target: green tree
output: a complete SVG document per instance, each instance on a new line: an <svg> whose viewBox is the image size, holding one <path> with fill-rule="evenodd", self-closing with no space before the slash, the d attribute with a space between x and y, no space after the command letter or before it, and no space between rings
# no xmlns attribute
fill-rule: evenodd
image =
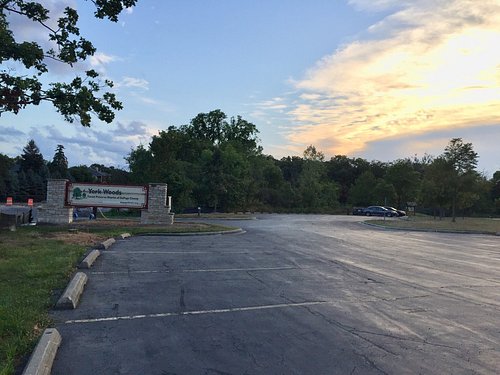
<svg viewBox="0 0 500 375"><path fill-rule="evenodd" d="M131 151L127 158L132 178L135 182L166 181L173 196L177 211L193 205L202 205L224 210L247 207L253 200L256 193L256 187L250 176L250 159L258 157L261 151L257 137L258 131L255 125L238 116L227 119L226 114L220 110L215 110L208 113L200 113L187 124L179 127L172 126L153 137L148 147L142 145Z"/></svg>
<svg viewBox="0 0 500 375"><path fill-rule="evenodd" d="M230 210L245 209L248 202L247 198L247 187L249 184L250 175L249 170L249 163L245 155L238 152L230 143L222 147L217 147L212 150L204 150L202 157L201 180L203 188L205 200L205 204L213 208L217 211L218 209L223 211Z"/></svg>
<svg viewBox="0 0 500 375"><path fill-rule="evenodd" d="M8 189L9 173L14 163L12 159L6 155L0 153L0 200L5 201L5 199L9 193Z"/></svg>
<svg viewBox="0 0 500 375"><path fill-rule="evenodd" d="M200 113L190 121L190 125L187 129L190 136L196 139L207 141L211 144L218 145L226 140L226 128L227 124L226 120L227 118L226 114L219 109L217 109L206 113Z"/></svg>
<svg viewBox="0 0 500 375"><path fill-rule="evenodd" d="M491 180L491 198L494 204L496 213L499 214L500 212L500 170L495 172L492 179Z"/></svg>
<svg viewBox="0 0 500 375"><path fill-rule="evenodd" d="M141 144L137 148L133 149L125 159L128 163L131 174L131 178L133 182L138 183L145 183L153 181L154 179L152 175L153 161L153 156L150 150Z"/></svg>
<svg viewBox="0 0 500 375"><path fill-rule="evenodd" d="M300 204L301 208L307 211L314 211L335 208L338 204L338 188L337 184L327 178L326 169L326 165L324 162L324 154L311 145L304 150L303 155L304 160L299 178L298 190L300 194Z"/></svg>
<svg viewBox="0 0 500 375"><path fill-rule="evenodd" d="M78 76L69 82L54 82L46 85L46 77L49 73L48 59L71 67L93 55L96 50L92 43L81 36L78 24L78 13L74 8L66 7L62 16L55 21L44 1L2 0L0 4L0 64L16 63L23 68L15 71L0 67L0 115L5 112L18 113L29 105L38 105L42 102L50 102L67 121L72 122L77 118L83 126L90 126L93 113L100 120L110 123L114 118L114 111L122 108L122 104L118 101L113 93L104 92L102 98L98 96L102 89L114 86L110 80L99 80L99 74L93 70L87 70L82 76ZM40 35L44 35L49 47L44 47L33 41L18 41L9 22L12 15L20 16L38 26ZM97 0L91 2L96 6L95 17L101 19L106 18L115 23L123 9L135 5L136 0Z"/></svg>
<svg viewBox="0 0 500 375"><path fill-rule="evenodd" d="M419 201L426 206L430 206L434 208L434 216L436 213L436 209L439 210L439 215L441 219L444 214L444 209L451 207L451 197L452 193L451 188L453 181L455 172L451 163L442 156L436 158L429 164L425 167L420 192L420 197Z"/></svg>
<svg viewBox="0 0 500 375"><path fill-rule="evenodd" d="M413 201L417 198L420 185L420 174L414 170L412 161L409 159L401 159L389 164L384 178L386 182L392 185L395 190L396 196L396 201L395 203L398 208L403 208L408 201Z"/></svg>
<svg viewBox="0 0 500 375"><path fill-rule="evenodd" d="M88 183L93 182L93 177L91 172L88 166L84 165L78 165L80 166L75 166L68 168L69 179L74 182L86 182Z"/></svg>
<svg viewBox="0 0 500 375"><path fill-rule="evenodd" d="M257 135L259 132L255 124L243 119L240 115L236 117L232 117L225 127L225 135L226 141L230 143L240 151L249 154L260 154L263 148L258 145L259 139Z"/></svg>
<svg viewBox="0 0 500 375"><path fill-rule="evenodd" d="M192 138L203 142L208 146L218 146L227 143L231 143L242 151L247 152L260 153L261 149L258 146L258 130L255 125L245 120L240 116L232 117L228 123L227 119L227 115L219 109L205 113L201 113L191 120L190 124L182 129Z"/></svg>
<svg viewBox="0 0 500 375"><path fill-rule="evenodd" d="M23 149L23 152L19 160L20 168L18 179L19 185L18 199L23 200L30 198L40 201L44 200L46 196L46 182L49 175L47 164L34 140L32 138Z"/></svg>
<svg viewBox="0 0 500 375"><path fill-rule="evenodd" d="M369 163L369 169L377 179L380 178L384 178L388 168L388 163L383 162L375 160L374 160Z"/></svg>
<svg viewBox="0 0 500 375"><path fill-rule="evenodd" d="M283 157L278 163L278 167L281 169L284 179L289 182L294 189L298 184L299 178L306 160L297 156L291 156L293 157L287 156L289 157Z"/></svg>
<svg viewBox="0 0 500 375"><path fill-rule="evenodd" d="M354 183L356 179L359 175L358 170L355 165L353 159L347 157L343 155L336 155L330 159L330 161L326 162L327 170L327 174L329 178L338 183L339 187L339 201L344 204L347 203L349 190Z"/></svg>
<svg viewBox="0 0 500 375"><path fill-rule="evenodd" d="M281 169L278 167L277 162L272 156L257 155L250 158L250 172L251 176L250 183L247 189L247 200L252 209L256 209L260 202L263 206L264 210L272 210L272 207L287 207L290 203L289 198L289 194L284 194L285 182Z"/></svg>
<svg viewBox="0 0 500 375"><path fill-rule="evenodd" d="M374 192L374 188L377 184L377 180L374 175L371 171L365 171L357 178L354 184L351 188L349 192L349 202L354 205L367 206L372 205L376 198Z"/></svg>
<svg viewBox="0 0 500 375"><path fill-rule="evenodd" d="M314 161L323 162L324 160L324 153L320 151L317 150L315 146L311 145L310 145L304 150L303 155L304 160Z"/></svg>
<svg viewBox="0 0 500 375"><path fill-rule="evenodd" d="M446 147L443 156L446 161L450 164L453 169L452 179L450 179L452 212L452 221L456 222L456 209L460 196L471 190L472 184L470 183L474 182L478 175L475 169L477 165L478 155L473 149L472 143L464 143L461 138L453 138Z"/></svg>
<svg viewBox="0 0 500 375"><path fill-rule="evenodd" d="M373 190L374 202L380 205L394 205L399 206L393 203L397 201L397 193L395 188L393 184L389 182L384 179L377 179L376 185L375 185Z"/></svg>
<svg viewBox="0 0 500 375"><path fill-rule="evenodd" d="M52 178L69 178L68 169L68 161L64 153L64 145L57 145L53 159L48 165L49 171Z"/></svg>
<svg viewBox="0 0 500 375"><path fill-rule="evenodd" d="M38 147L32 138L23 149L23 153L21 155L20 164L21 168L24 172L28 172L30 170L36 171L40 171L45 166L45 162L41 153Z"/></svg>

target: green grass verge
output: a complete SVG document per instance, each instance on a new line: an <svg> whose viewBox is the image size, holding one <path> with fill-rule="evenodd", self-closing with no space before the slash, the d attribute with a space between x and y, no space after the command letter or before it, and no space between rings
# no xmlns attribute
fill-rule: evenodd
<svg viewBox="0 0 500 375"><path fill-rule="evenodd" d="M479 232L493 234L500 233L500 220L487 218L456 218L456 222L452 222L452 219L448 217L440 219L422 215L412 216L404 219L386 220L380 219L367 221L367 222L390 228L413 229L420 230L441 231L474 232Z"/></svg>
<svg viewBox="0 0 500 375"><path fill-rule="evenodd" d="M0 231L0 375L11 375L24 359L33 349L43 330L52 324L48 313L67 284L77 262L91 245L75 243L84 234L90 234L95 242L127 232L131 234L152 233L176 233L225 231L237 228L200 223L177 223L171 226L141 226L135 222L95 220L64 226L34 226L18 228L16 232ZM69 229L76 229L70 233Z"/></svg>
<svg viewBox="0 0 500 375"><path fill-rule="evenodd" d="M12 233L1 233L0 252L0 375L6 375L13 374L20 358L32 350L44 328L48 326L50 322L48 311L54 302L53 291L64 288L76 262L85 250L85 246L70 245L58 240L40 239L39 231L25 230L20 230Z"/></svg>

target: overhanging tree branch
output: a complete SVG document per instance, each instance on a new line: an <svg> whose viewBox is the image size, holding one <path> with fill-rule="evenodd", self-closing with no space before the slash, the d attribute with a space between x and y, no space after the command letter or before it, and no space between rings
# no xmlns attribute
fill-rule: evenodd
<svg viewBox="0 0 500 375"><path fill-rule="evenodd" d="M91 42L80 36L77 11L70 7L66 7L63 15L56 20L57 28L49 26L50 12L40 1L4 0L0 2L0 63L11 61L21 63L25 68L35 71L32 77L16 75L14 70L0 69L0 114L7 112L16 114L28 106L37 105L44 101L52 103L68 122L79 120L83 126L90 126L92 119L96 117L102 121L109 122L113 121L116 110L120 110L122 106L113 93L101 91L112 86L112 82L108 80L100 82L98 73L92 70L87 71L82 79L78 76L70 82L52 82L46 89L39 78L50 71L44 60L50 59L70 66L93 55L96 50ZM54 47L45 51L37 42L16 42L14 34L10 27L7 13L12 13L37 23L46 31L46 42L53 43ZM96 6L95 18L107 18L115 23L121 11L136 4L136 0L97 0L91 2Z"/></svg>

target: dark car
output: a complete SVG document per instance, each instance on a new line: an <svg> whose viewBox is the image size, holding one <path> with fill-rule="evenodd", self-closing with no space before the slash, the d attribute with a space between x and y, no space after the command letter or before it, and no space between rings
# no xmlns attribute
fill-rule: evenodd
<svg viewBox="0 0 500 375"><path fill-rule="evenodd" d="M370 206L364 209L364 215L369 216L380 216L393 217L398 216L397 212L392 211L385 208L386 207L378 206Z"/></svg>
<svg viewBox="0 0 500 375"><path fill-rule="evenodd" d="M365 215L364 210L364 208L358 207L354 207L352 211L352 215Z"/></svg>
<svg viewBox="0 0 500 375"><path fill-rule="evenodd" d="M395 216L403 217L401 216L406 216L406 212L402 210L399 210L393 207L388 206L384 206L386 209L396 213L397 215Z"/></svg>

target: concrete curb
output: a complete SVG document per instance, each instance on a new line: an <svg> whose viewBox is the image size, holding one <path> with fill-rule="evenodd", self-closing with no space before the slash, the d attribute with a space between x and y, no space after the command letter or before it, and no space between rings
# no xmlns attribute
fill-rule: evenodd
<svg viewBox="0 0 500 375"><path fill-rule="evenodd" d="M107 249L113 244L116 242L114 238L110 238L104 241L99 244L98 249Z"/></svg>
<svg viewBox="0 0 500 375"><path fill-rule="evenodd" d="M54 360L59 346L60 346L62 339L56 328L47 328L43 333L34 351L31 356L29 361L23 372L23 375L50 375L52 366Z"/></svg>
<svg viewBox="0 0 500 375"><path fill-rule="evenodd" d="M490 232L482 231L461 231L451 230L429 229L411 228L407 228L387 227L377 224L364 222L360 222L360 224L380 229L387 230L402 231L417 232L438 233L461 234L471 234L492 235L496 234ZM500 234L497 233L496 236Z"/></svg>
<svg viewBox="0 0 500 375"><path fill-rule="evenodd" d="M237 234L241 233L242 234L247 232L240 228L238 228L238 229L226 231L204 232L181 233L139 233L135 235L138 236L198 236L211 235L232 234Z"/></svg>
<svg viewBox="0 0 500 375"><path fill-rule="evenodd" d="M77 272L73 278L56 304L56 308L63 309L75 309L79 301L80 297L83 292L84 288L88 278L87 275L81 272Z"/></svg>
<svg viewBox="0 0 500 375"><path fill-rule="evenodd" d="M123 233L118 236L122 239L124 239L129 237L132 235L129 233Z"/></svg>
<svg viewBox="0 0 500 375"><path fill-rule="evenodd" d="M78 267L79 268L85 269L89 269L95 261L100 255L100 251L96 249L95 249L90 252L80 264Z"/></svg>

